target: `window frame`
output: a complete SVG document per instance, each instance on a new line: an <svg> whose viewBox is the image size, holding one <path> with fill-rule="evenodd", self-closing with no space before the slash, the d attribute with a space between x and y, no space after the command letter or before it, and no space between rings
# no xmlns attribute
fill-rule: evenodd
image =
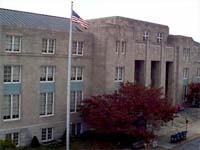
<svg viewBox="0 0 200 150"><path fill-rule="evenodd" d="M8 53L21 53L22 47L22 36L20 35L15 35L7 34L6 37L6 43L5 52ZM18 36L19 40L19 44L18 42L19 46L19 50L15 51L15 40ZM11 50L7 50L7 43L8 45L7 40L8 37L11 37L11 44L10 42L11 46Z"/></svg>
<svg viewBox="0 0 200 150"><path fill-rule="evenodd" d="M149 32L148 31L144 31L143 34L143 41L148 41L149 39Z"/></svg>
<svg viewBox="0 0 200 150"><path fill-rule="evenodd" d="M19 94L11 94L7 95L3 95L6 96L10 96L10 100L9 98L10 102L10 104L11 104L9 109L10 113L10 119L4 119L4 112L2 116L3 116L3 122L17 121L21 119L21 95ZM19 111L19 117L17 118L13 118L13 95L18 95L19 97L18 101L19 105L19 109L18 107Z"/></svg>
<svg viewBox="0 0 200 150"><path fill-rule="evenodd" d="M120 52L120 40L116 40L116 46L115 49L116 47L115 52L117 54L121 53Z"/></svg>
<svg viewBox="0 0 200 150"><path fill-rule="evenodd" d="M127 43L126 41L122 41L121 44L121 53L124 54L126 53Z"/></svg>
<svg viewBox="0 0 200 150"><path fill-rule="evenodd" d="M80 107L83 100L83 94L84 96L83 90L78 90L76 91L72 91L70 92L70 97L71 101L70 104L70 113L75 113L79 112L79 107ZM79 102L78 97L78 92L81 92L81 99ZM72 112L71 108L72 110L71 103L74 102L74 107ZM72 96L72 92L74 92L74 99L72 102L72 97L71 96ZM80 106L77 105L80 103Z"/></svg>
<svg viewBox="0 0 200 150"><path fill-rule="evenodd" d="M55 78L56 68L55 66L47 65L48 66L42 65L44 66L40 66L40 83L51 83L55 82ZM48 81L49 73L49 68L52 67L53 71L53 80L52 81ZM41 81L42 68L46 69L45 70L45 81Z"/></svg>
<svg viewBox="0 0 200 150"><path fill-rule="evenodd" d="M52 38L42 38L42 54L52 55L55 54L56 48L56 39ZM50 52L50 41L53 41L53 52ZM45 47L46 51L47 52L43 51L43 45L44 47L43 42L45 39L46 41Z"/></svg>
<svg viewBox="0 0 200 150"><path fill-rule="evenodd" d="M71 80L70 78L71 82L82 82L84 79L83 80L84 76L84 67L82 66L72 66L71 69ZM78 80L78 77L79 69L81 69L81 80ZM75 76L72 76L73 70L74 68L75 70ZM72 78L76 78L74 79L72 81Z"/></svg>
<svg viewBox="0 0 200 150"><path fill-rule="evenodd" d="M80 135L83 131L83 124L81 122L73 123L71 121L70 126L70 135L73 136L79 136L78 131L78 123L80 126ZM74 132L75 131L74 135L73 133L72 135L72 130L73 124L75 128Z"/></svg>
<svg viewBox="0 0 200 150"><path fill-rule="evenodd" d="M39 114L40 118L47 117L55 116L54 115L54 111L55 103L54 105L55 101L55 96L54 92L43 92L45 93L40 93L40 108L39 106L40 109ZM45 114L41 114L41 94L45 94L45 112L44 110ZM52 93L53 98L52 101L52 113L50 114L48 114L48 105L50 100L48 98L48 94L51 93Z"/></svg>
<svg viewBox="0 0 200 150"><path fill-rule="evenodd" d="M53 141L54 139L54 128L52 127L48 127L46 128L42 128L41 131L41 140L43 143ZM51 129L51 139L48 138L48 130ZM46 133L45 134L45 138L43 141L43 131L44 129Z"/></svg>
<svg viewBox="0 0 200 150"><path fill-rule="evenodd" d="M163 35L164 36L162 32L158 32L157 35L157 43L160 43L158 44L162 43L163 39Z"/></svg>
<svg viewBox="0 0 200 150"><path fill-rule="evenodd" d="M72 44L72 56L83 56L84 52L84 41L73 41ZM79 49L80 51L79 47L80 49L79 45L83 45L81 47L81 54L79 54ZM74 45L76 45L75 48L75 53L73 53L74 51L73 52L74 48Z"/></svg>
<svg viewBox="0 0 200 150"><path fill-rule="evenodd" d="M184 81L185 79L189 79L189 68L183 68L183 77Z"/></svg>
<svg viewBox="0 0 200 150"><path fill-rule="evenodd" d="M115 67L115 82L123 82L124 81L124 75L125 75L125 67L124 66L118 66L118 67ZM120 74L121 74L121 77L120 77ZM120 79L120 78L122 78Z"/></svg>
<svg viewBox="0 0 200 150"><path fill-rule="evenodd" d="M20 133L18 132L14 132L12 133L6 133L5 135L5 139L9 139L6 137L9 136L12 138L10 139L12 142L13 143L17 146L16 147L20 146ZM18 139L17 140L17 145L14 141L14 134L17 134Z"/></svg>
<svg viewBox="0 0 200 150"><path fill-rule="evenodd" d="M3 76L3 83L6 84L17 84L21 83L21 72L22 68L21 70L21 65L4 65L3 73L4 71ZM10 74L11 78L10 80L12 80L10 82L6 82L4 81L5 79L4 75L5 77L5 67L11 67L11 76ZM13 72L14 68L15 67L19 67L19 81L17 82L13 82L13 76L14 78L13 74L14 76L14 70Z"/></svg>
<svg viewBox="0 0 200 150"><path fill-rule="evenodd" d="M197 72L196 77L199 78L200 78L200 68L197 68Z"/></svg>

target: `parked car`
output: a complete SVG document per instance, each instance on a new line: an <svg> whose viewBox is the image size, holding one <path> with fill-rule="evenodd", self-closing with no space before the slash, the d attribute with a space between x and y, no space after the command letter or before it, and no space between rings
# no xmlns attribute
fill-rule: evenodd
<svg viewBox="0 0 200 150"><path fill-rule="evenodd" d="M132 144L132 148L135 149L139 149L144 148L144 141L142 140L140 141L135 142Z"/></svg>

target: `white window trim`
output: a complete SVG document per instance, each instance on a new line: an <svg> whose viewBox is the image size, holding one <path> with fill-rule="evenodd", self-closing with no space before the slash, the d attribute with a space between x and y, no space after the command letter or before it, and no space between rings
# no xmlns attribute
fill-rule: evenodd
<svg viewBox="0 0 200 150"><path fill-rule="evenodd" d="M148 31L144 31L143 36L143 41L147 41L149 38L149 32Z"/></svg>
<svg viewBox="0 0 200 150"><path fill-rule="evenodd" d="M72 111L70 110L71 115L72 114L80 112L78 111L77 110L77 97L78 93L77 95L78 92L79 91L81 91L82 95L82 97L81 101L83 101L83 94L84 96L83 91L84 90L78 90L78 91L75 91L75 106L74 111Z"/></svg>
<svg viewBox="0 0 200 150"><path fill-rule="evenodd" d="M121 67L120 65L119 67L115 67L115 69L117 68L117 79L115 80L115 82L123 82L124 81L125 67ZM122 69L122 79L121 80L119 80L120 68ZM116 70L115 70L116 71Z"/></svg>
<svg viewBox="0 0 200 150"><path fill-rule="evenodd" d="M3 119L3 123L4 122L17 121L21 119L21 96L19 93L19 118L12 118L13 116L13 95L14 95L16 94L11 94L11 108L10 112L11 118L9 119Z"/></svg>
<svg viewBox="0 0 200 150"><path fill-rule="evenodd" d="M162 42L163 38L163 33L159 32L158 31L157 38L157 42L160 43Z"/></svg>
<svg viewBox="0 0 200 150"><path fill-rule="evenodd" d="M183 68L183 79L189 79L189 68ZM186 72L184 73L184 70L186 70ZM185 75L187 75L185 76ZM185 74L186 73L186 74Z"/></svg>
<svg viewBox="0 0 200 150"><path fill-rule="evenodd" d="M11 66L11 82L4 82L4 84L17 84L21 83L21 66L19 65L3 65L6 66ZM13 71L13 67L15 67L15 66L19 67L19 82L13 82L13 73L14 75Z"/></svg>
<svg viewBox="0 0 200 150"><path fill-rule="evenodd" d="M13 143L14 137L14 133L17 133L18 135L18 145L17 143L16 147L20 146L20 133L18 132L13 132L11 133L7 133L4 135L9 134L11 134L11 140Z"/></svg>
<svg viewBox="0 0 200 150"><path fill-rule="evenodd" d="M126 49L127 49L127 42L126 41L122 41L122 44L121 45L122 45L121 53L124 54L126 53ZM124 49L123 49L123 45L124 45ZM123 44L124 43L124 44ZM123 51L122 51L123 50Z"/></svg>
<svg viewBox="0 0 200 150"><path fill-rule="evenodd" d="M40 67L45 67L46 68L45 81L40 81L40 83L54 83L55 81L55 66L42 66ZM48 73L49 67L53 67L53 80L52 81L48 81Z"/></svg>
<svg viewBox="0 0 200 150"><path fill-rule="evenodd" d="M56 39L43 38L42 40L47 40L47 46L46 44L47 48L47 52L42 52L42 54L51 55L55 54L56 46ZM54 42L53 52L51 54L49 51L49 46L50 40L53 40Z"/></svg>
<svg viewBox="0 0 200 150"><path fill-rule="evenodd" d="M74 55L72 52L72 56L83 56L84 54L84 42L82 41L72 41L75 42L76 42L76 53ZM82 50L82 54L78 54L79 46L79 42L82 42L83 45ZM74 43L72 43L72 44L73 44Z"/></svg>
<svg viewBox="0 0 200 150"><path fill-rule="evenodd" d="M200 68L197 68L197 71L196 78L200 78Z"/></svg>
<svg viewBox="0 0 200 150"><path fill-rule="evenodd" d="M43 142L49 142L53 140L54 140L54 128L52 127L48 127L46 128L42 128L41 131L41 138L42 136L42 129L45 129L46 131L46 140L42 140L42 137L41 140ZM52 130L52 138L50 139L48 139L48 128L51 128Z"/></svg>
<svg viewBox="0 0 200 150"><path fill-rule="evenodd" d="M115 53L118 54L120 53L120 40L116 40L115 47Z"/></svg>
<svg viewBox="0 0 200 150"><path fill-rule="evenodd" d="M48 107L48 93L52 93L50 92L46 92L45 95L46 95L45 104L45 114L43 115L38 114L40 115L40 118L49 117L54 116L54 105L55 99L54 92L52 92L53 94L53 99L52 110L52 114L47 114L48 109L47 105Z"/></svg>
<svg viewBox="0 0 200 150"><path fill-rule="evenodd" d="M73 66L71 67L75 67L75 80L71 80L71 82L83 82L84 76L84 67L80 66ZM81 68L82 70L82 79L81 80L77 80L78 74L78 68Z"/></svg>
<svg viewBox="0 0 200 150"><path fill-rule="evenodd" d="M11 36L12 37L12 41L11 45L12 43L11 51L5 50L5 52L10 53L21 53L22 43L22 36L18 35L5 35L7 36ZM19 51L14 51L15 39L16 36L19 36L20 39L19 44Z"/></svg>

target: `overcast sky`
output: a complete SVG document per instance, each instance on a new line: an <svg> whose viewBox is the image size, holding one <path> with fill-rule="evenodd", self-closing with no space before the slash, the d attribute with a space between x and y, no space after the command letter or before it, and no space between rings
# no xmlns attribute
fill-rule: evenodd
<svg viewBox="0 0 200 150"><path fill-rule="evenodd" d="M200 42L200 0L74 0L74 10L84 19L88 19L104 17L113 16L120 16L132 18L140 20L152 22L161 24L168 25L170 29L170 34L179 35L183 35L193 37L194 40ZM70 13L70 6L71 0L0 0L0 7L5 8L45 14L57 16L68 17L69 19Z"/></svg>

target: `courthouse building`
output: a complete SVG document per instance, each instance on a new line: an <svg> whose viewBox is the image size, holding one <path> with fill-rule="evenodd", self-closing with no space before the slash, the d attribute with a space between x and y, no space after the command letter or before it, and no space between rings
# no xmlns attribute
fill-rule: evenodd
<svg viewBox="0 0 200 150"><path fill-rule="evenodd" d="M157 87L163 87L163 91L169 99L171 103L175 104L184 103L188 88L188 84L192 82L200 82L200 44L196 42L190 37L170 35L168 26L116 16L104 18L89 20L89 29L84 30L74 24L73 29L72 54L71 95L71 135L79 135L86 127L79 117L79 107L82 100L93 95L115 92L119 89L120 83L128 81L148 86ZM65 130L66 116L67 82L67 61L69 34L69 19L58 17L4 9L0 9L0 139L9 138L17 145L23 146L29 144L33 136L37 136L40 142L43 143L58 139L62 136Z"/></svg>

